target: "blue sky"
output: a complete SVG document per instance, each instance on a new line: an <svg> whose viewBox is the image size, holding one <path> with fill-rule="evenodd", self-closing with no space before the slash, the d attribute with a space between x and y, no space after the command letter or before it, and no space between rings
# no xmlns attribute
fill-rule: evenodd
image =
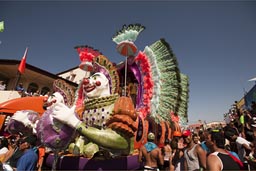
<svg viewBox="0 0 256 171"><path fill-rule="evenodd" d="M139 50L143 50L145 46L149 45L163 37L169 43L177 57L181 72L189 76L190 82L190 95L188 113L190 123L202 120L208 122L212 121L223 120L223 114L227 112L235 100L240 100L245 92L250 90L254 83L247 81L256 76L256 1L138 1L32 1L0 1L0 20L5 22L5 30L0 35L0 58L20 60L27 46L29 46L27 63L53 73L58 73L76 66L80 63L78 55L74 49L75 45L89 45L99 50L112 61L117 63L125 59L116 52L116 45L111 39L117 30L121 29L123 24L139 23L147 27L138 37L135 43Z"/></svg>

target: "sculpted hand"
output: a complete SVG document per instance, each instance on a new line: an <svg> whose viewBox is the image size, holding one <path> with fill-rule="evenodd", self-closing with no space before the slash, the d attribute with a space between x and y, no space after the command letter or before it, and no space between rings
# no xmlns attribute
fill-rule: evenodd
<svg viewBox="0 0 256 171"><path fill-rule="evenodd" d="M75 106L74 106L71 108L67 107L66 105L62 103L59 103L54 106L52 116L56 119L74 128L75 128L82 122L76 117L75 112Z"/></svg>
<svg viewBox="0 0 256 171"><path fill-rule="evenodd" d="M30 126L30 127L34 127L34 124L29 120L28 115L29 112L27 111L19 111L15 112L13 116L12 115L11 119L18 121L22 123L27 127Z"/></svg>

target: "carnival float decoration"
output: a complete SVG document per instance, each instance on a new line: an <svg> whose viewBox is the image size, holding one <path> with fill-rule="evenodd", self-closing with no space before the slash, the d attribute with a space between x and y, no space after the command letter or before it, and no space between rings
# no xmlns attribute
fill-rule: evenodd
<svg viewBox="0 0 256 171"><path fill-rule="evenodd" d="M53 95L45 99L45 103L44 106L46 110L40 118L38 113L34 111L28 110L17 111L11 118L7 126L8 131L12 133L19 132L17 131L27 134L35 133L41 141L43 145L53 150L58 151L64 150L69 144L75 134L75 129L71 128L67 125L60 122L54 118L52 114L54 109L57 105L62 104L68 107L72 107L74 100L74 91L65 81L61 80L55 80L53 87L55 91Z"/></svg>
<svg viewBox="0 0 256 171"><path fill-rule="evenodd" d="M62 104L68 107L72 107L75 99L75 90L64 81L59 79L55 80L53 85L54 93L50 97L46 98L43 106L42 107L46 109L41 118L38 113L34 111L30 110L25 110L17 111L11 118L6 128L8 129L10 133L16 133L20 132L26 135L32 134L36 134L41 144L53 151L55 156L53 166L52 164L53 170L55 170L58 158L61 151L66 149L72 140L75 136L76 130L61 122L53 118L52 114L53 110L58 104Z"/></svg>
<svg viewBox="0 0 256 171"><path fill-rule="evenodd" d="M68 150L71 154L91 158L98 152L106 151L113 156L126 156L134 154L137 148L146 143L147 139L147 132L154 132L156 135L156 141L159 146L163 145L165 139L171 139L172 132L180 129L180 124L186 123L189 93L189 78L184 74L180 73L177 60L169 44L162 38L151 45L146 46L144 50L137 53L137 48L134 43L138 35L146 28L139 24L128 25L124 25L122 29L115 34L112 39L117 44L116 49L121 55L125 57L125 61L117 66L112 63L107 57L97 50L89 46L75 46L81 62L79 68L90 73L90 77L82 79L76 90L72 90L65 82L58 80L54 82L55 92L45 103L47 109L43 115L30 123L30 127L32 127L44 145L56 151L63 150ZM131 74L138 86L136 100L134 105L131 98L127 96L126 91L124 96L120 96L119 91L121 85L126 87L127 79ZM11 118L8 128L13 132L13 124L22 123L26 127L28 124L26 115L16 114ZM122 70L126 73L122 76ZM126 74L128 70L130 75Z"/></svg>

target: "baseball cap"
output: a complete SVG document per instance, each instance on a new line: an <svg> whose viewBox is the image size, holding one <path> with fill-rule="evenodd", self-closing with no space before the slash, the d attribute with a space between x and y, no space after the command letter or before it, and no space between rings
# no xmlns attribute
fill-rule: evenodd
<svg viewBox="0 0 256 171"><path fill-rule="evenodd" d="M173 136L180 137L182 136L181 132L179 131L174 131L173 134Z"/></svg>
<svg viewBox="0 0 256 171"><path fill-rule="evenodd" d="M182 134L182 136L186 137L191 135L191 131L189 130L184 130Z"/></svg>
<svg viewBox="0 0 256 171"><path fill-rule="evenodd" d="M148 135L148 140L154 140L155 138L154 132L153 134L151 131Z"/></svg>

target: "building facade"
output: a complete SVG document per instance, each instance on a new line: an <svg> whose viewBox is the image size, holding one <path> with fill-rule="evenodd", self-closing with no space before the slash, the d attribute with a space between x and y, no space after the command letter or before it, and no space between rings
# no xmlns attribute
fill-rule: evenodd
<svg viewBox="0 0 256 171"><path fill-rule="evenodd" d="M69 79L65 79L65 74L64 73L60 76L41 69L36 67L29 64L26 64L25 74L19 74L18 72L18 68L20 61L16 60L12 60L0 59L0 78L1 84L5 87L0 94L0 103L4 101L9 100L20 95L15 92L16 86L20 83L22 83L27 95L31 95L31 96L35 93L39 93L39 95L45 95L53 92L53 84L54 80L59 79L61 79L65 81L72 86L77 87L77 83L74 82ZM81 76L78 73L77 76ZM9 95L7 95L8 93L9 91ZM77 79L76 77L75 80Z"/></svg>

